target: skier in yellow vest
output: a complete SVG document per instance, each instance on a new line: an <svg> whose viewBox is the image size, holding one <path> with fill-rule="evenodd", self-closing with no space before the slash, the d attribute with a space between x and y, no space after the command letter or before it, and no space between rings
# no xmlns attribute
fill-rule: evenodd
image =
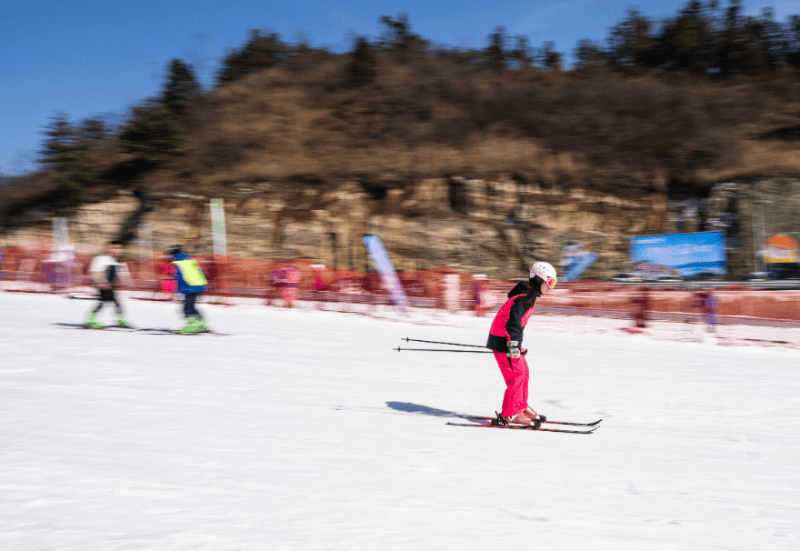
<svg viewBox="0 0 800 551"><path fill-rule="evenodd" d="M185 326L178 332L185 333L209 332L210 330L205 320L196 307L196 302L199 295L207 289L207 281L196 260L187 254L183 253L180 246L174 244L165 251L171 256L177 284L177 292L184 295L184 306L183 310L186 321Z"/></svg>

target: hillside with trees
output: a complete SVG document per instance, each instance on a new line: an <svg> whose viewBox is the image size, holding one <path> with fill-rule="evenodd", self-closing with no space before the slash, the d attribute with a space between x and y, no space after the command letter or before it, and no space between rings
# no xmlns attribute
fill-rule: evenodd
<svg viewBox="0 0 800 551"><path fill-rule="evenodd" d="M174 58L166 69L162 93L131 108L129 118L117 126L96 118L72 123L66 114L56 114L44 137L41 173L5 182L0 200L3 225L20 224L32 210L60 211L101 199L125 187L141 195L154 191L178 191L224 197L239 186L262 181L294 188L351 178L375 193L402 186L410 178L451 176L478 177L501 174L545 188L579 188L624 196L657 192L673 197L703 196L713 183L733 179L800 177L800 14L780 24L768 9L756 17L744 15L740 0L730 0L727 5L691 0L676 15L657 22L633 9L610 31L604 44L581 40L572 53L575 63L569 67L551 43L533 48L525 36L508 36L504 28L493 29L483 49L462 49L434 43L415 33L406 15L381 17L383 32L379 38L355 37L350 52L336 53L304 44L288 44L276 33L256 29L222 60L214 87L203 91L190 64Z"/></svg>

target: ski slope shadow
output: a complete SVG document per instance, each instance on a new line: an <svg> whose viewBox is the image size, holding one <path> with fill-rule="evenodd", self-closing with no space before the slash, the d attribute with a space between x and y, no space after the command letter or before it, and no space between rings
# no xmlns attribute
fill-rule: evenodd
<svg viewBox="0 0 800 551"><path fill-rule="evenodd" d="M439 409L421 405L410 403L390 401L386 403L388 407L397 411L408 413L420 414L438 417L462 417L463 415L456 412Z"/></svg>

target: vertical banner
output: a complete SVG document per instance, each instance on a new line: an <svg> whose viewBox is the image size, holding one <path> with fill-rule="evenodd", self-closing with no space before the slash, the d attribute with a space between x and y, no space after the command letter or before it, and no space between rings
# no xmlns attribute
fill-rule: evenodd
<svg viewBox="0 0 800 551"><path fill-rule="evenodd" d="M576 281L582 274L597 258L596 254L584 251L576 241L570 241L564 246L562 264L564 267L564 273L558 279L568 282Z"/></svg>
<svg viewBox="0 0 800 551"><path fill-rule="evenodd" d="M67 218L61 217L53 217L53 240L57 249L61 249L69 245Z"/></svg>
<svg viewBox="0 0 800 551"><path fill-rule="evenodd" d="M460 278L458 274L448 274L444 276L444 301L447 312L455 312L460 309L461 287L460 282Z"/></svg>
<svg viewBox="0 0 800 551"><path fill-rule="evenodd" d="M377 236L371 235L365 235L364 241L373 263L381 274L384 285L389 291L393 304L404 312L408 307L408 300L404 290L398 278L395 270L381 241Z"/></svg>
<svg viewBox="0 0 800 551"><path fill-rule="evenodd" d="M140 254L148 258L152 258L154 253L153 248L152 228L148 223L140 227L137 233L137 240Z"/></svg>
<svg viewBox="0 0 800 551"><path fill-rule="evenodd" d="M210 205L213 241L213 254L216 255L226 256L226 234L224 214L224 204L221 198L211 199Z"/></svg>
<svg viewBox="0 0 800 551"><path fill-rule="evenodd" d="M53 217L53 237L54 245L50 255L45 262L48 279L53 286L53 290L63 290L72 286L72 271L74 264L75 248L69 244L68 229L68 223L67 218L61 217Z"/></svg>

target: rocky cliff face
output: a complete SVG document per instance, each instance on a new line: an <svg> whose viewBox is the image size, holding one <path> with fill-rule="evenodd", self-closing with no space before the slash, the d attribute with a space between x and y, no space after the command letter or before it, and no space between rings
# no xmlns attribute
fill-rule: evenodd
<svg viewBox="0 0 800 551"><path fill-rule="evenodd" d="M717 185L709 197L692 201L670 202L665 194L658 192L629 199L580 190L543 189L502 176L487 181L455 177L379 183L349 180L331 183L256 182L234 186L225 197L228 255L246 258L279 259L303 257L331 266L363 271L369 265L362 238L366 233L380 236L400 272L444 266L501 279L520 277L534 260L548 260L558 267L567 241L599 256L583 277L604 278L632 268L628 259L629 237L648 234L726 230L735 247L729 258L735 277L756 269L754 254L764 234L795 232L800 182L792 180ZM176 242L199 255L212 253L209 197L187 194L150 194L154 208L141 216L138 235L129 248L130 256L143 256ZM98 254L142 204L138 198L123 192L112 200L79 208L68 220L69 238L83 254ZM25 244L53 235L50 221L8 231L1 237L5 246Z"/></svg>

